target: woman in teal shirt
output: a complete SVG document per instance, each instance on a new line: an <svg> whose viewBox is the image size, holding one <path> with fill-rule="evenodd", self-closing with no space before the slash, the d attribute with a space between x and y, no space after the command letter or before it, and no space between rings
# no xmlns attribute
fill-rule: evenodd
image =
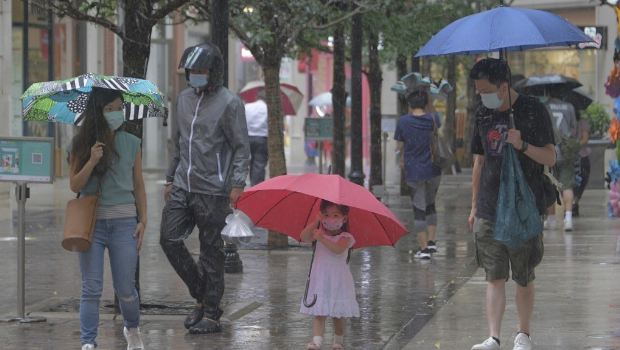
<svg viewBox="0 0 620 350"><path fill-rule="evenodd" d="M99 322L99 305L103 287L104 253L107 247L111 267L114 289L118 298L124 322L124 334L128 344L128 349L144 349L138 325L140 321L139 298L135 286L135 271L147 221L147 208L144 182L142 173L140 139L122 130L123 120L123 99L120 91L94 87L86 106L83 124L68 150L70 154L70 184L71 190L84 196L95 194L101 180L101 192L96 224L92 246L86 251L79 253L79 260L82 277L82 296L80 302L80 315L82 350L93 350L96 346L97 327Z"/></svg>

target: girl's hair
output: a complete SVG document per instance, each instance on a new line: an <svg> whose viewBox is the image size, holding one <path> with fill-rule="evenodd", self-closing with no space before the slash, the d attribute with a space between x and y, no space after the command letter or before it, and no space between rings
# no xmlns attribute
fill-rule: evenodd
<svg viewBox="0 0 620 350"><path fill-rule="evenodd" d="M412 109L424 109L428 103L428 96L426 92L422 91L413 91L407 96L409 104Z"/></svg>
<svg viewBox="0 0 620 350"><path fill-rule="evenodd" d="M107 122L103 115L103 108L108 104L119 98L123 101L123 96L121 92L117 90L98 88L92 88L90 95L85 108L83 122L79 130L78 134L74 137L72 145L72 153L79 166L77 171L81 170L90 158L91 148L97 141L104 143L103 152L103 156L99 162L99 166L95 167L92 175L103 176L112 163L111 159L111 155L120 157L115 147L113 134L111 133ZM123 126L117 130L124 130Z"/></svg>

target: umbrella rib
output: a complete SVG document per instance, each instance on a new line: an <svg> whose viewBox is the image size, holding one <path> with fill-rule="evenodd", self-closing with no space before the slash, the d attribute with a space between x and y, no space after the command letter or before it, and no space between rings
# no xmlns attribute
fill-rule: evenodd
<svg viewBox="0 0 620 350"><path fill-rule="evenodd" d="M395 246L395 242L393 242L389 234L387 229L378 218L376 213L372 212L373 214L373 215L379 224L383 229L386 233L387 236L390 241L392 246Z"/></svg>
<svg viewBox="0 0 620 350"><path fill-rule="evenodd" d="M304 225L307 225L308 221L308 219L309 219L312 212L312 207L313 209L315 205L319 198L317 197L315 197L315 199L311 206L309 212L308 210L308 214Z"/></svg>
<svg viewBox="0 0 620 350"><path fill-rule="evenodd" d="M297 192L295 192L291 191L291 192L286 195L286 196L282 198L272 205L272 207L266 212L261 217L255 224L257 227L262 220L263 219L280 203L293 194Z"/></svg>

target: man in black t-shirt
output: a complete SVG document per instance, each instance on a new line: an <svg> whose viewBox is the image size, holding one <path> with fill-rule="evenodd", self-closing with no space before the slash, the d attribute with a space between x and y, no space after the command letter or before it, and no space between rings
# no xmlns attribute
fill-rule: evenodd
<svg viewBox="0 0 620 350"><path fill-rule="evenodd" d="M488 58L480 61L472 68L469 78L473 80L482 100L482 105L476 110L474 133L471 150L476 156L473 173L472 206L469 223L475 234L476 259L478 266L485 269L488 284L487 289L487 315L490 337L483 342L473 346L471 350L500 350L500 329L506 301L505 284L512 271L512 278L517 284L515 297L519 320L519 327L515 342L514 350L529 350L533 347L530 337L530 321L534 304L534 269L542 259L543 250L542 233L518 248L511 249L493 239L493 234L502 163L502 151L508 142L517 150L519 161L526 179L537 200L537 206L541 215L545 213L545 205L542 179L543 165L552 166L555 162L554 138L549 116L545 107L533 97L521 96L509 87L508 79L510 72L505 61ZM509 114L512 102L515 126L511 130Z"/></svg>

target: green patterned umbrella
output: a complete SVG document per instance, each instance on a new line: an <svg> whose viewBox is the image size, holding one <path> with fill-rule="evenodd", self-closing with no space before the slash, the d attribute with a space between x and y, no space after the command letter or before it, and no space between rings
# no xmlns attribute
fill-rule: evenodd
<svg viewBox="0 0 620 350"><path fill-rule="evenodd" d="M156 86L147 80L127 77L105 76L92 73L87 74L66 80L44 82L32 84L22 96L22 113L25 121L44 121L59 122L74 125L81 125L84 116L84 112L89 95L93 87L112 89L121 91L124 97L125 109L125 120L129 121L152 117L163 117L165 126L168 115L168 110L163 103L163 95Z"/></svg>

